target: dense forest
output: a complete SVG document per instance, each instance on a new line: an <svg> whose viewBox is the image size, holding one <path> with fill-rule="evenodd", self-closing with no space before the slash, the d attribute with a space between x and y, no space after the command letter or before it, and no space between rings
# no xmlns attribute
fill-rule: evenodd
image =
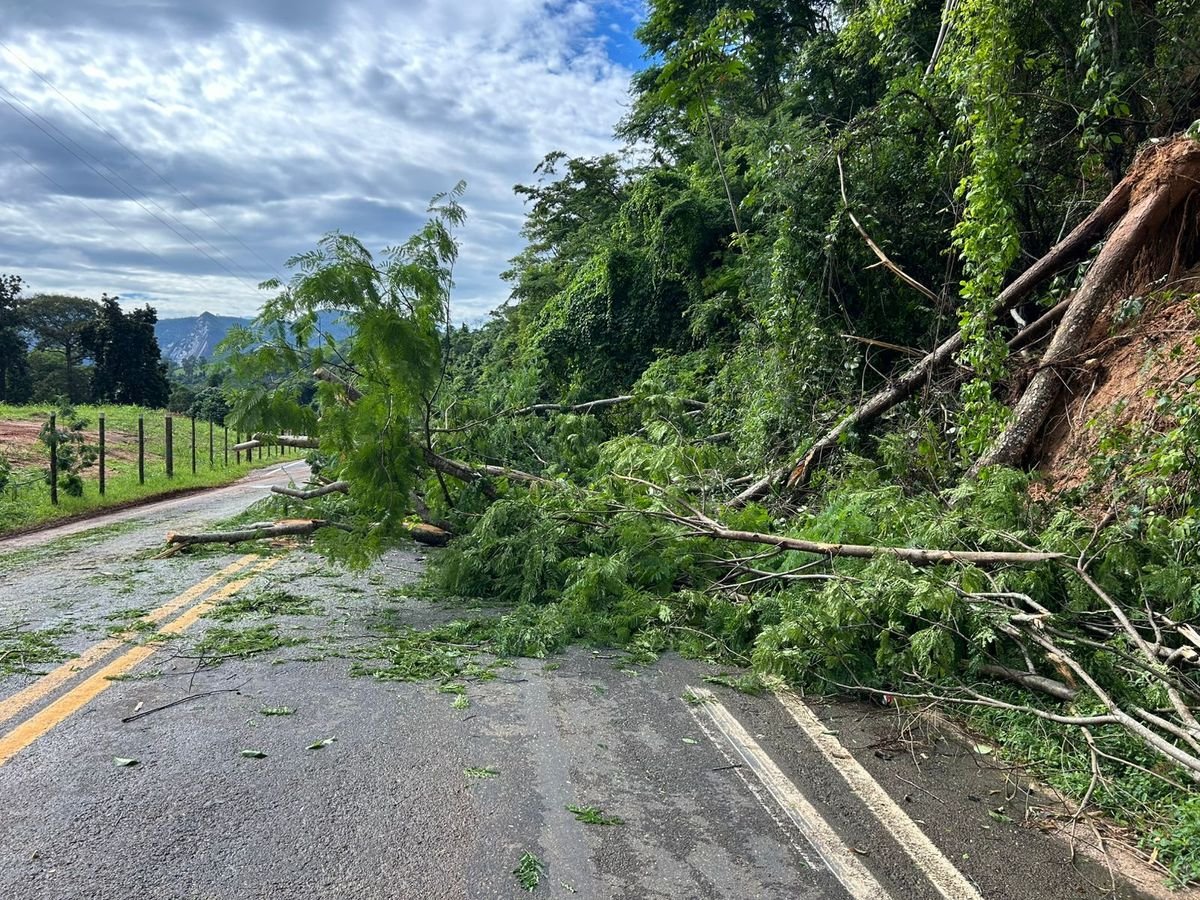
<svg viewBox="0 0 1200 900"><path fill-rule="evenodd" d="M650 64L633 78L630 112L616 126L624 151L591 159L549 154L524 186L526 246L506 273L512 296L480 329L453 326L450 307L458 229L467 226L463 185L434 199L425 228L375 255L353 236L333 234L299 257L255 324L228 339L229 397L241 429L316 435L316 481L339 483L307 507L346 528L319 532L322 547L348 559L383 547L423 519L455 534L431 560L430 590L512 604L490 634L500 652L542 655L575 640L622 644L645 661L668 649L744 666L747 690L773 676L814 691L847 691L902 706L939 703L1084 804L1104 809L1182 884L1200 876L1200 615L1198 324L1200 278L1200 4L1194 0L766 2L652 0L639 34ZM322 341L317 314L342 309L354 336Z"/></svg>

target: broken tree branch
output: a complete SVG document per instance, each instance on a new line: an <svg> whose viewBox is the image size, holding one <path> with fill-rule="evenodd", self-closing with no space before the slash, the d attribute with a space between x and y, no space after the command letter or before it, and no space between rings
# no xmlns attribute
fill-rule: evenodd
<svg viewBox="0 0 1200 900"><path fill-rule="evenodd" d="M1043 693L1065 702L1072 702L1077 695L1077 691L1063 682L1030 672L1025 672L998 665L986 664L979 667L981 673L1012 682L1032 690Z"/></svg>
<svg viewBox="0 0 1200 900"><path fill-rule="evenodd" d="M856 217L850 210L846 192L842 160L839 153L837 160L841 198L848 217L866 244L882 265L886 268L902 282L935 303L940 299L936 293L910 276L887 256L884 252L872 239Z"/></svg>
<svg viewBox="0 0 1200 900"><path fill-rule="evenodd" d="M715 539L768 545L784 550L803 552L827 557L872 558L890 556L919 566L955 563L975 565L1032 564L1063 559L1066 555L1055 552L1029 551L973 551L882 546L818 542L759 532L731 529L706 516L684 516L669 512L659 514L664 518L691 529L695 535Z"/></svg>
<svg viewBox="0 0 1200 900"><path fill-rule="evenodd" d="M731 508L737 508L762 497L776 484L787 478L790 486L803 485L814 470L851 430L864 427L915 392L934 372L953 360L963 346L961 330L956 332L902 375L867 399L811 445L808 451L794 463L777 468L753 483L730 501ZM994 311L1001 312L1026 299L1043 283L1065 268L1078 262L1087 252L1127 210L1137 176L1131 173L1118 184L1092 213L1067 236L1005 288L993 304Z"/></svg>
<svg viewBox="0 0 1200 900"><path fill-rule="evenodd" d="M272 486L271 492L300 500L311 500L334 493L349 493L350 487L349 482L343 481L338 481L308 490L302 490L281 486Z"/></svg>
<svg viewBox="0 0 1200 900"><path fill-rule="evenodd" d="M318 439L314 437L283 434L275 435L264 433L255 433L251 439L235 444L231 449L237 451L244 451L268 445L290 447L304 449L319 449Z"/></svg>
<svg viewBox="0 0 1200 900"><path fill-rule="evenodd" d="M534 415L551 412L589 414L633 401L637 398L633 395L621 395L577 404L553 403L539 403L513 409L503 410L483 418L457 426L430 429L431 433L446 434L458 433L484 425L501 418ZM701 411L707 408L707 404L702 401L691 399L683 399L678 402L690 410Z"/></svg>
<svg viewBox="0 0 1200 900"><path fill-rule="evenodd" d="M166 538L167 544L185 546L212 543L237 543L275 537L313 534L317 529L331 525L329 521L316 519L296 519L277 522L272 524L259 523L254 527L233 531L190 534L168 532Z"/></svg>
<svg viewBox="0 0 1200 900"><path fill-rule="evenodd" d="M324 367L320 367L313 372L313 377L317 380L332 384L341 389L347 402L353 403L362 398L362 393L344 378Z"/></svg>

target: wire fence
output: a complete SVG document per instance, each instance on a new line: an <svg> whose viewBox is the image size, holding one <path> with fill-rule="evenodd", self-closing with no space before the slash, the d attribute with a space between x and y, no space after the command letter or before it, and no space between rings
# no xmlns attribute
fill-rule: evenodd
<svg viewBox="0 0 1200 900"><path fill-rule="evenodd" d="M128 440L119 442L118 451L128 463L135 454L138 485L145 485L147 478L160 474L171 480L178 474L193 474L267 460L304 451L267 435L247 436L211 419L166 414L162 416L163 431L153 436L147 435L147 416L139 415L137 419L136 444ZM2 488L14 498L21 491L41 486L48 489L52 505L58 505L62 464L66 461L60 451L69 444L85 452L92 461L78 467L81 472L96 466L98 495L105 496L108 486L112 447L106 415L101 411L94 430L60 430L57 413L47 413L48 425L39 439L45 454L46 467L23 468L9 474Z"/></svg>

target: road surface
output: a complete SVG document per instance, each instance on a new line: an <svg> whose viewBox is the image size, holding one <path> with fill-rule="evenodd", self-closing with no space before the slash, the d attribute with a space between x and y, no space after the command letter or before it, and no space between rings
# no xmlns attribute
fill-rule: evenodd
<svg viewBox="0 0 1200 900"><path fill-rule="evenodd" d="M414 583L427 550L393 550L366 572L350 574L301 549L225 549L155 560L165 531L208 527L239 512L288 475L279 471L235 486L0 543L0 628L16 623L42 639L27 672L0 678L0 897L16 900L286 898L513 898L530 896L514 873L523 859L540 880L532 896L600 898L1046 898L1141 897L1121 880L1111 895L1106 868L1070 854L1059 806L959 738L935 733L884 707L774 695L750 696L704 680L725 670L669 655L646 667L616 651L578 648L548 660L515 660L489 680L463 679L447 692L432 684L350 677L354 665L370 665L397 632L494 612L423 602ZM203 640L237 632L276 646L241 658L242 645Z"/></svg>

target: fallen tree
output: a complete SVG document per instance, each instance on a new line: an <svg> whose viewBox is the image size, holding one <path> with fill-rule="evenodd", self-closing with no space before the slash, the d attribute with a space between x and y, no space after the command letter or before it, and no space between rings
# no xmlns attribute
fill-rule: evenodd
<svg viewBox="0 0 1200 900"><path fill-rule="evenodd" d="M940 369L954 361L964 346L961 332L955 332L914 366L863 402L815 441L796 461L776 468L744 489L729 502L729 506L737 508L763 497L776 485L786 480L789 486L802 486L816 469L841 443L852 430L865 428L885 413L912 395ZM1026 300L1043 284L1057 274L1082 260L1091 248L1128 211L1130 199L1141 178L1140 169L1134 169L1115 187L1101 204L1061 241L1020 275L998 295L993 305L994 313L1000 314Z"/></svg>
<svg viewBox="0 0 1200 900"><path fill-rule="evenodd" d="M182 549L194 545L218 543L236 544L251 541L290 536L307 536L322 528L328 527L345 528L337 523L320 519L292 519L273 522L256 523L244 528L230 531L194 533L167 532L166 541L168 546ZM432 546L445 546L450 540L450 532L426 523L404 525L407 535L414 541Z"/></svg>
<svg viewBox="0 0 1200 900"><path fill-rule="evenodd" d="M971 468L971 475L990 465L1017 465L1023 462L1064 385L1061 367L1076 363L1103 308L1118 292L1131 288L1134 277L1145 285L1170 274L1178 264L1179 244L1197 229L1197 216L1188 217L1188 203L1200 184L1200 144L1187 136L1149 148L1138 160L1122 182L1130 185L1126 210L1081 284L1044 354L1037 371L1013 411L1010 422L991 447ZM1177 227L1166 227L1172 220Z"/></svg>

